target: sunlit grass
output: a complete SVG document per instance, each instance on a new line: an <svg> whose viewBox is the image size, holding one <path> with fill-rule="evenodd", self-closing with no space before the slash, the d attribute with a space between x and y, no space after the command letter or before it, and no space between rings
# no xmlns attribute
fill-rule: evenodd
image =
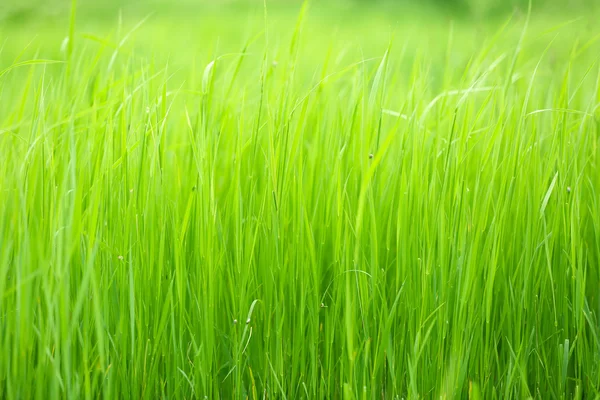
<svg viewBox="0 0 600 400"><path fill-rule="evenodd" d="M22 45L24 33L13 27L15 42L6 41L0 59L0 398L476 398L600 399L600 173L598 166L600 131L600 49L591 16L575 20L517 16L497 26L434 19L421 25L382 26L382 18L329 26L326 17L300 11L294 24L267 9L247 25L238 14L226 30L227 17L209 22L212 30L164 21L157 16L88 29L73 16L58 35L47 34Z"/></svg>

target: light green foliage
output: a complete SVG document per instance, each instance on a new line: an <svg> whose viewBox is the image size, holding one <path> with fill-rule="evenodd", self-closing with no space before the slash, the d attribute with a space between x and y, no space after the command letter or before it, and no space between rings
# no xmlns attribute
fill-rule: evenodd
<svg viewBox="0 0 600 400"><path fill-rule="evenodd" d="M288 398L595 399L600 395L600 174L598 164L600 133L600 49L595 18L540 13L517 14L505 22L448 21L439 16L330 10L316 6L301 10L259 9L235 13L209 9L168 16L117 14L108 20L95 19L91 11L1 26L0 91L0 398L33 398Z"/></svg>

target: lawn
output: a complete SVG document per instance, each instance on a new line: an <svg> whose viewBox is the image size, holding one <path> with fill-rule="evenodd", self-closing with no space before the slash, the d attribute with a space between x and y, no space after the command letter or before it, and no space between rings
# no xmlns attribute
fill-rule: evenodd
<svg viewBox="0 0 600 400"><path fill-rule="evenodd" d="M597 9L532 6L490 14L462 12L442 7L339 2L286 3L101 2L50 2L19 8L8 2L0 19L0 398L253 399L600 399L600 34Z"/></svg>

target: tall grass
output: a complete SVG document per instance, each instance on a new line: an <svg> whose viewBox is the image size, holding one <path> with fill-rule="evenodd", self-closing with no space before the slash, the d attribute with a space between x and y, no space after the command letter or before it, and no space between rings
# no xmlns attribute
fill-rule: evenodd
<svg viewBox="0 0 600 400"><path fill-rule="evenodd" d="M581 21L548 29L548 21L511 20L492 34L475 32L470 26L444 26L432 45L425 45L438 20L423 26L411 37L367 21L326 38L327 27L304 29L314 17L301 12L296 25L270 25L277 16L266 12L264 30L206 41L157 41L151 32L162 28L153 18L134 28L120 25L110 34L89 34L77 27L73 16L64 46L50 34L22 52L9 42L0 57L0 257L0 398L21 398L459 398L482 399L517 398L600 399L600 173L598 166L600 131L600 75L597 38L578 31ZM351 45L347 33L359 29L368 48Z"/></svg>

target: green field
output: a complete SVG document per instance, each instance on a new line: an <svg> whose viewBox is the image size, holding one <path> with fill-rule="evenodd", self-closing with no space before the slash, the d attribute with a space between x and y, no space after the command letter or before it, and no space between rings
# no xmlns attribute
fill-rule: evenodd
<svg viewBox="0 0 600 400"><path fill-rule="evenodd" d="M45 2L8 0L0 10L0 399L218 399L600 399L600 27L600 8L520 4L491 14L482 7L342 2L319 3L145 2Z"/></svg>

